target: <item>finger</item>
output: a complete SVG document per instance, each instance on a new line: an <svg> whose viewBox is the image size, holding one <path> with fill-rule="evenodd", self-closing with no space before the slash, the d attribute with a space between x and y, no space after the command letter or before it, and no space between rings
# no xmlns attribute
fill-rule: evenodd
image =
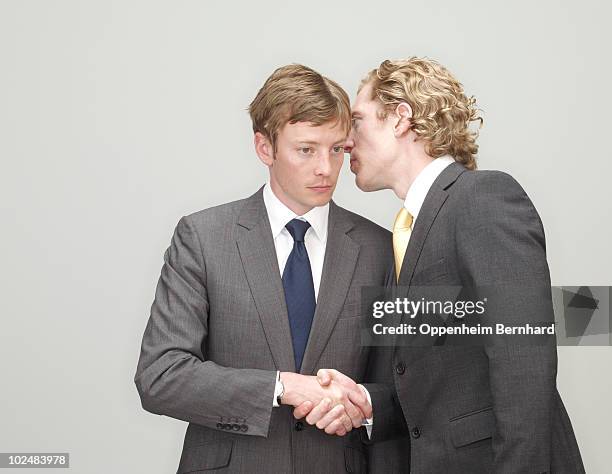
<svg viewBox="0 0 612 474"><path fill-rule="evenodd" d="M340 419L344 428L347 431L345 432L349 432L353 429L353 425L352 421L347 414L344 414Z"/></svg>
<svg viewBox="0 0 612 474"><path fill-rule="evenodd" d="M325 427L325 432L328 434L334 434L345 429L346 429L344 424L342 420L342 416L333 421Z"/></svg>
<svg viewBox="0 0 612 474"><path fill-rule="evenodd" d="M365 418L361 410L354 405L349 401L345 401L344 405L347 417L351 421L351 426L357 428L362 425Z"/></svg>
<svg viewBox="0 0 612 474"><path fill-rule="evenodd" d="M361 419L372 418L372 414L373 410L371 405L366 401L365 405L354 405L359 411L361 415L359 415L363 418Z"/></svg>
<svg viewBox="0 0 612 474"><path fill-rule="evenodd" d="M325 429L329 424L338 418L346 412L343 405L340 404L335 406L316 423L317 428L321 429ZM336 430L332 431L335 432Z"/></svg>
<svg viewBox="0 0 612 474"><path fill-rule="evenodd" d="M347 434L346 430L342 427L338 429L334 434L338 436L343 436Z"/></svg>
<svg viewBox="0 0 612 474"><path fill-rule="evenodd" d="M320 385L322 386L326 386L330 384L332 380L332 378L331 369L319 369L317 373L317 379Z"/></svg>
<svg viewBox="0 0 612 474"><path fill-rule="evenodd" d="M327 371L332 379L336 381L342 385L346 387L353 387L357 385L352 379L341 372L335 369L321 369Z"/></svg>
<svg viewBox="0 0 612 474"><path fill-rule="evenodd" d="M362 412L364 416L363 418L372 418L372 409L365 392L365 389L357 384L349 377L334 369L319 369L317 376L320 384L324 386L329 384L333 381L337 382L338 385L342 387L346 394L353 404L357 406Z"/></svg>
<svg viewBox="0 0 612 474"><path fill-rule="evenodd" d="M296 419L300 419L303 418L310 413L314 406L313 402L309 401L305 401L299 405L293 410L293 414Z"/></svg>
<svg viewBox="0 0 612 474"><path fill-rule="evenodd" d="M306 420L310 425L314 425L324 416L329 412L332 406L330 398L325 398L307 414Z"/></svg>
<svg viewBox="0 0 612 474"><path fill-rule="evenodd" d="M368 400L363 388L356 384L355 383L355 387L347 388L346 392L351 401L356 405L360 407L368 404Z"/></svg>
<svg viewBox="0 0 612 474"><path fill-rule="evenodd" d="M348 397L351 402L360 409L364 416L364 418L372 418L372 407L368 401L367 397L362 387L358 386L357 385L356 390L350 390L348 393Z"/></svg>

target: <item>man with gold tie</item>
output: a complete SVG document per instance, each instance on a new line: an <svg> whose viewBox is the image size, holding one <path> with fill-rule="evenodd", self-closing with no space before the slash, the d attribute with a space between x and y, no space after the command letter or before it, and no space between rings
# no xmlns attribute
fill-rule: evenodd
<svg viewBox="0 0 612 474"><path fill-rule="evenodd" d="M495 308L523 322L553 321L549 271L546 259L544 231L537 211L521 186L508 174L496 171L476 171L477 133L469 125L480 120L474 98L466 96L461 85L446 68L432 60L413 57L407 60L385 61L363 79L352 109L352 128L346 145L357 186L365 192L391 188L402 202L393 227L395 267L389 285L403 288L455 286L477 288L493 287L503 294L504 303ZM370 445L369 472L456 473L578 473L585 472L571 424L556 387L556 346L553 339L548 345L449 345L377 347L370 355L369 373L364 380L374 409L366 440ZM334 380L350 388L355 383L337 370L319 370L319 382L324 385ZM323 429L334 418L316 406L305 419ZM296 408L297 416L304 415L309 406Z"/></svg>

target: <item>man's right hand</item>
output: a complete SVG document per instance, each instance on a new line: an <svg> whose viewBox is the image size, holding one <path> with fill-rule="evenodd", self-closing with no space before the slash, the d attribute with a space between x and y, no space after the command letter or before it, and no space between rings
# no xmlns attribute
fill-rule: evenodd
<svg viewBox="0 0 612 474"><path fill-rule="evenodd" d="M326 395L318 403L314 398L296 398L290 397L291 401L298 402L294 411L294 416L298 419L306 417L306 421L329 434L336 434L341 436L354 427L360 427L366 418L372 418L372 408L362 388L349 377L333 369L320 369L316 377L290 374L290 379L294 375L301 377L307 377L310 384L313 378ZM347 429L346 416L350 418L351 425ZM329 391L333 394L330 398Z"/></svg>
<svg viewBox="0 0 612 474"><path fill-rule="evenodd" d="M364 419L371 416L371 408L362 389L349 378L334 370L331 376L316 377L286 372L280 372L285 391L280 402L297 407L294 411L294 415L297 419L306 417L306 421L311 425L315 424L329 434L344 435L354 427L360 427ZM338 373L343 377L338 377Z"/></svg>

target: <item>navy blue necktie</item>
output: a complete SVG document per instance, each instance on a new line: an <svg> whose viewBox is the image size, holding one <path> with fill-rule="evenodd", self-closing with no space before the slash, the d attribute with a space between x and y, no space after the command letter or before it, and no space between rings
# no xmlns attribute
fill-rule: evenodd
<svg viewBox="0 0 612 474"><path fill-rule="evenodd" d="M310 263L304 240L306 232L310 226L309 222L293 219L285 226L293 238L294 244L285 266L282 278L293 346L296 369L299 373L300 370L316 307L314 288Z"/></svg>

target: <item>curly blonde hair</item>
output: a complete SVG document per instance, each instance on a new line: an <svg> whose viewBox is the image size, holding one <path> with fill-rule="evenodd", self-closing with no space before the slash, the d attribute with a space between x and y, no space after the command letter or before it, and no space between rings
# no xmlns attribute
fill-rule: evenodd
<svg viewBox="0 0 612 474"><path fill-rule="evenodd" d="M372 86L372 99L378 99L383 105L382 120L402 102L408 103L412 109L411 127L419 137L426 142L426 153L435 158L448 154L469 169L476 169L476 156L478 149L476 142L478 132L469 129L470 122L479 122L479 129L484 121L478 114L475 98L466 96L460 82L444 67L435 61L425 58L412 57L406 60L383 61L378 68L373 70L362 80L359 90L368 85Z"/></svg>

